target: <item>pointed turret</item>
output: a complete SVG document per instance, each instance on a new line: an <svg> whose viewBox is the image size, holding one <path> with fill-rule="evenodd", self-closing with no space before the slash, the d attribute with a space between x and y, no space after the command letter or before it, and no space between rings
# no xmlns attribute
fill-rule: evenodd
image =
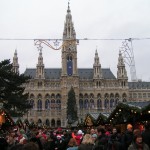
<svg viewBox="0 0 150 150"><path fill-rule="evenodd" d="M71 39L76 39L76 33L74 27L74 25L72 21L72 17L70 7L68 2L68 8L67 12L66 19L64 27L63 38L64 40Z"/></svg>
<svg viewBox="0 0 150 150"><path fill-rule="evenodd" d="M117 79L120 80L120 83L122 87L128 86L127 85L127 79L128 81L127 72L125 66L124 60L122 56L121 51L119 51L119 55L117 69L118 67L117 74Z"/></svg>
<svg viewBox="0 0 150 150"><path fill-rule="evenodd" d="M41 79L45 78L44 73L44 67L43 60L42 51L42 47L40 46L38 47L39 51L38 63L36 69L36 78L43 78Z"/></svg>
<svg viewBox="0 0 150 150"><path fill-rule="evenodd" d="M93 77L94 79L98 79L102 78L102 74L101 65L100 63L98 53L96 48L95 54L93 67L94 71L94 76Z"/></svg>
<svg viewBox="0 0 150 150"><path fill-rule="evenodd" d="M17 50L16 49L14 55L13 60L13 65L12 63L13 66L13 70L12 68L13 72L18 73L19 73L19 67L17 54Z"/></svg>

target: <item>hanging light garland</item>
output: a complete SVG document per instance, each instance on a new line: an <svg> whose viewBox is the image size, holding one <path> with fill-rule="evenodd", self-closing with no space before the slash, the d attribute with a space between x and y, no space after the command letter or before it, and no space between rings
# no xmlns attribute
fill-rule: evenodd
<svg viewBox="0 0 150 150"><path fill-rule="evenodd" d="M71 40L73 39L65 40L62 42L62 40L63 39L53 39L49 40L41 39L35 39L34 41L34 45L39 47L40 46L43 44L49 47L54 50L61 50L62 48L62 47L71 45L73 42L74 45L78 45L79 44L79 40L74 40L76 39ZM54 46L49 42L53 41L55 42L53 42ZM63 43L59 46L60 42L61 42Z"/></svg>

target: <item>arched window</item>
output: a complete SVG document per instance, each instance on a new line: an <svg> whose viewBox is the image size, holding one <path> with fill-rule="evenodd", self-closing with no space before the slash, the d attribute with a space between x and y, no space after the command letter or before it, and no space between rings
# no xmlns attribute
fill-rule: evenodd
<svg viewBox="0 0 150 150"><path fill-rule="evenodd" d="M119 100L119 94L117 92L115 95L115 106L118 104Z"/></svg>
<svg viewBox="0 0 150 150"><path fill-rule="evenodd" d="M55 109L55 100L53 98L51 101L51 109Z"/></svg>
<svg viewBox="0 0 150 150"><path fill-rule="evenodd" d="M115 106L118 104L119 100L119 98L116 98L115 101Z"/></svg>
<svg viewBox="0 0 150 150"><path fill-rule="evenodd" d="M89 106L89 104L88 99L85 99L84 102L84 107L86 110Z"/></svg>
<svg viewBox="0 0 150 150"><path fill-rule="evenodd" d="M61 127L61 120L59 118L57 121L57 127Z"/></svg>
<svg viewBox="0 0 150 150"><path fill-rule="evenodd" d="M123 102L126 102L127 100L127 96L125 92L122 96Z"/></svg>
<svg viewBox="0 0 150 150"><path fill-rule="evenodd" d="M100 109L102 108L102 103L101 99L98 99L97 102L97 108Z"/></svg>
<svg viewBox="0 0 150 150"><path fill-rule="evenodd" d="M104 106L106 108L108 108L109 104L109 99L108 101L109 96L107 92L105 95Z"/></svg>
<svg viewBox="0 0 150 150"><path fill-rule="evenodd" d="M110 99L110 107L111 109L114 105L114 99Z"/></svg>
<svg viewBox="0 0 150 150"><path fill-rule="evenodd" d="M94 100L92 99L90 99L90 106L88 107L93 108L94 108Z"/></svg>
<svg viewBox="0 0 150 150"><path fill-rule="evenodd" d="M38 110L42 110L42 100L38 100L37 103L37 108Z"/></svg>
<svg viewBox="0 0 150 150"><path fill-rule="evenodd" d="M51 121L51 127L55 127L55 120L53 118Z"/></svg>
<svg viewBox="0 0 150 150"><path fill-rule="evenodd" d="M56 106L57 110L61 110L61 103L60 99L57 99L56 102Z"/></svg>
<svg viewBox="0 0 150 150"><path fill-rule="evenodd" d="M106 98L104 102L105 109L106 108L108 108L109 100Z"/></svg>
<svg viewBox="0 0 150 150"><path fill-rule="evenodd" d="M47 100L45 102L45 109L50 109L50 102L51 101Z"/></svg>
<svg viewBox="0 0 150 150"><path fill-rule="evenodd" d="M110 94L110 108L114 107L114 94Z"/></svg>
<svg viewBox="0 0 150 150"><path fill-rule="evenodd" d="M42 126L42 120L40 119L38 119L38 126Z"/></svg>
<svg viewBox="0 0 150 150"><path fill-rule="evenodd" d="M30 101L31 108L34 109L35 106L34 101L32 98Z"/></svg>
<svg viewBox="0 0 150 150"><path fill-rule="evenodd" d="M48 126L50 126L50 122L49 119L46 119L45 125L46 124Z"/></svg>
<svg viewBox="0 0 150 150"><path fill-rule="evenodd" d="M101 94L99 92L97 95L97 108L99 109L103 108L102 107Z"/></svg>
<svg viewBox="0 0 150 150"><path fill-rule="evenodd" d="M83 109L83 99L80 99L79 102L79 108L82 109Z"/></svg>

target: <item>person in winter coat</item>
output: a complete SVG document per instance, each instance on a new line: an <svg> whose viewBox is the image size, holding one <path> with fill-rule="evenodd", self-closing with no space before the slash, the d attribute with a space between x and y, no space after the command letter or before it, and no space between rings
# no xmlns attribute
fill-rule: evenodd
<svg viewBox="0 0 150 150"><path fill-rule="evenodd" d="M127 127L127 129L125 133L122 138L122 142L123 148L124 150L128 150L129 145L132 143L133 137L133 126L130 124L128 124Z"/></svg>
<svg viewBox="0 0 150 150"><path fill-rule="evenodd" d="M142 134L143 140L143 142L147 144L149 147L150 149L150 123L149 123L145 125L145 130Z"/></svg>
<svg viewBox="0 0 150 150"><path fill-rule="evenodd" d="M76 134L75 138L77 142L78 147L80 145L83 138L83 134L82 130L80 130L77 132L77 136Z"/></svg>
<svg viewBox="0 0 150 150"><path fill-rule="evenodd" d="M142 140L142 135L140 134L138 134L134 136L132 144L129 146L128 150L150 150L147 144L145 144Z"/></svg>
<svg viewBox="0 0 150 150"><path fill-rule="evenodd" d="M108 138L105 134L105 129L101 127L98 127L97 130L97 134L98 136L95 142L95 144L93 150L107 150L108 140Z"/></svg>
<svg viewBox="0 0 150 150"><path fill-rule="evenodd" d="M108 143L108 150L118 150L122 149L121 138L121 134L118 133L116 128L115 127L112 129L112 133L109 138Z"/></svg>
<svg viewBox="0 0 150 150"><path fill-rule="evenodd" d="M85 134L84 138L83 136L83 141L82 142L78 148L78 150L93 150L93 146L94 146L92 138L93 137L89 134Z"/></svg>

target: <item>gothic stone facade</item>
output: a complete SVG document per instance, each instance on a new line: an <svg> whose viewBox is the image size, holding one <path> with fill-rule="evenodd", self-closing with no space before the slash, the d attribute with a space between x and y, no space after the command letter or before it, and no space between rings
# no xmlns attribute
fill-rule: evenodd
<svg viewBox="0 0 150 150"><path fill-rule="evenodd" d="M122 55L119 51L119 54L117 68L117 77L114 76L110 69L105 68L101 68L101 65L97 51L95 52L95 56L92 68L77 68L77 55L76 34L72 20L71 12L69 6L68 7L64 28L63 37L63 44L61 52L62 56L62 68L44 68L42 53L42 49L40 49L37 65L35 69L26 69L25 75L30 76L32 78L26 85L25 92L29 92L29 100L32 105L32 109L23 117L28 119L29 121L34 120L32 121L37 122L40 124L45 124L49 125L53 127L61 126L63 127L67 125L66 108L67 101L68 97L68 92L72 86L73 87L76 95L76 102L77 104L79 121L85 118L86 113L92 112L111 112L115 107L119 101L137 100L150 100L150 89L149 91L150 84L146 82L145 83L141 82L130 82L129 84L125 66ZM17 73L19 67L18 62L17 53L16 51L14 55L13 62L14 69ZM143 90L143 85L145 87ZM140 98L138 99L138 95Z"/></svg>

